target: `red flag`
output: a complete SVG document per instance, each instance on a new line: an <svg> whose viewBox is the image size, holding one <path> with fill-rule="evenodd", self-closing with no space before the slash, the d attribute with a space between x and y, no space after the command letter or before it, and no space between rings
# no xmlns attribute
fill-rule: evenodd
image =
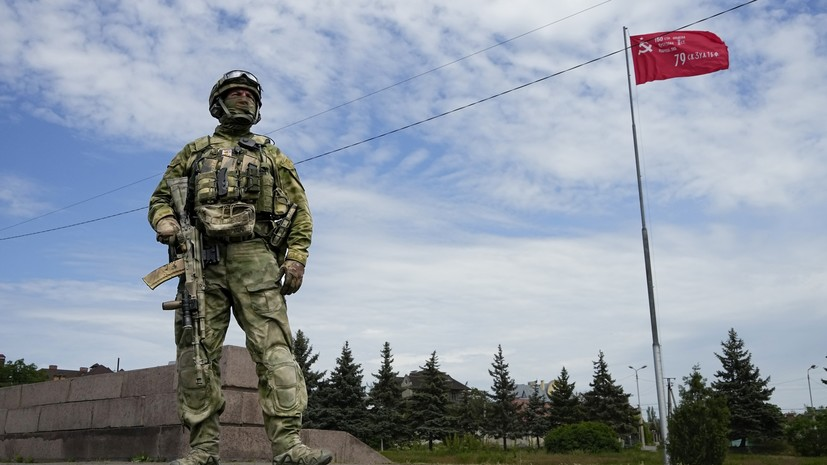
<svg viewBox="0 0 827 465"><path fill-rule="evenodd" d="M637 85L651 81L706 74L729 68L728 49L725 43L716 35L707 31L674 31L630 36L635 75Z"/></svg>

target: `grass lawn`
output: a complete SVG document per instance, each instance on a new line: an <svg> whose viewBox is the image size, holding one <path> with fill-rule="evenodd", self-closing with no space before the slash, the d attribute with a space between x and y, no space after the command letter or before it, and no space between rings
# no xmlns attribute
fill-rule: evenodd
<svg viewBox="0 0 827 465"><path fill-rule="evenodd" d="M584 453L562 454L549 454L544 451L517 449L505 451L491 449L462 451L460 452L437 448L433 452L424 447L404 450L388 450L381 453L396 464L432 464L471 465L475 464L510 465L663 465L663 452L650 452L635 450L628 450L617 453L591 454ZM728 453L724 465L824 465L827 461L826 457L802 457Z"/></svg>

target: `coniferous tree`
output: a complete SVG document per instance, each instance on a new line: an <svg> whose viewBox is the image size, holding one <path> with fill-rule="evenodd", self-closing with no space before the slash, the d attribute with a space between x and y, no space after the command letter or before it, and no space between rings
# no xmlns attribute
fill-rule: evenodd
<svg viewBox="0 0 827 465"><path fill-rule="evenodd" d="M316 403L313 410L311 424L313 428L345 431L364 441L368 440L370 428L361 365L355 363L348 341L343 347L341 355L336 360L336 365L329 378L321 382L316 396Z"/></svg>
<svg viewBox="0 0 827 465"><path fill-rule="evenodd" d="M827 379L821 379L821 382L826 385L827 385ZM823 369L826 373L827 371L827 367L824 367ZM827 356L825 357L826 359L827 357Z"/></svg>
<svg viewBox="0 0 827 465"><path fill-rule="evenodd" d="M372 375L377 380L369 392L369 401L372 407L371 414L374 435L379 438L381 451L386 446L401 438L403 433L401 388L398 378L398 372L393 371L393 360L390 344L386 341L381 352L382 361L378 372Z"/></svg>
<svg viewBox="0 0 827 465"><path fill-rule="evenodd" d="M723 368L715 373L716 380L711 385L714 390L725 397L730 413L730 425L729 440L739 441L739 447L746 447L748 440L759 441L777 439L782 435L783 416L779 408L768 402L775 388L768 388L770 377L762 379L758 368L751 363L751 353L746 349L743 341L737 335L734 329L729 329L727 341L722 341L722 354L715 354Z"/></svg>
<svg viewBox="0 0 827 465"><path fill-rule="evenodd" d="M313 347L304 332L298 329L294 341L294 355L304 377L309 396L317 389L320 381L324 378L326 371L319 372L312 370L312 366L318 361L319 353L313 354Z"/></svg>
<svg viewBox="0 0 827 465"><path fill-rule="evenodd" d="M827 385L827 379L821 379L821 382L826 385ZM827 371L827 367L824 367L823 369L826 373ZM827 357L827 356L825 357L826 359Z"/></svg>
<svg viewBox="0 0 827 465"><path fill-rule="evenodd" d="M549 429L565 425L578 423L584 420L583 410L580 399L575 392L575 383L570 383L568 373L564 366L558 378L552 382L552 389L549 398L549 408L550 412L549 423Z"/></svg>
<svg viewBox="0 0 827 465"><path fill-rule="evenodd" d="M624 393L623 388L613 380L608 370L608 366L604 358L604 354L600 350L598 359L594 364L594 375L593 380L590 384L591 390L585 393L583 399L584 414L587 421L594 421L601 422L609 426L620 436L630 435L636 431L636 424L637 410L631 406L629 399L631 395Z"/></svg>
<svg viewBox="0 0 827 465"><path fill-rule="evenodd" d="M540 438L545 436L549 430L548 405L545 399L545 394L541 392L539 383L535 380L532 387L532 391L524 408L519 412L523 427L522 429L530 436L535 438L537 450L540 448Z"/></svg>
<svg viewBox="0 0 827 465"><path fill-rule="evenodd" d="M668 450L675 462L687 465L722 465L729 447L728 435L729 427L729 411L726 405L726 399L721 395L716 393L706 385L706 379L702 377L699 366L695 365L690 376L683 378L685 386L679 386L681 402L669 418L669 439Z"/></svg>
<svg viewBox="0 0 827 465"><path fill-rule="evenodd" d="M448 398L448 391L444 376L439 370L438 357L434 351L421 369L422 381L421 385L415 388L408 404L408 421L414 433L419 437L428 441L429 450L433 450L433 440L444 438L449 431L447 414Z"/></svg>
<svg viewBox="0 0 827 465"><path fill-rule="evenodd" d="M488 430L497 438L503 438L503 449L507 451L507 438L515 438L518 434L517 409L516 402L516 384L509 374L508 365L503 357L501 345L498 345L498 350L491 367L488 371L493 380L492 395L491 414L489 418Z"/></svg>
<svg viewBox="0 0 827 465"><path fill-rule="evenodd" d="M308 406L307 413L303 417L303 427L308 428L313 427L313 418L316 402L317 404L316 395L320 384L326 373L326 371L319 372L312 369L313 364L317 362L319 354L312 354L313 348L309 340L303 331L299 329L296 333L294 340L293 347L294 356L301 370L304 377L307 390L308 400Z"/></svg>
<svg viewBox="0 0 827 465"><path fill-rule="evenodd" d="M472 436L478 439L482 438L487 427L486 420L490 406L490 402L486 393L476 388L472 388L463 392L460 401L453 405L449 406L452 417L456 418L456 426L459 432Z"/></svg>

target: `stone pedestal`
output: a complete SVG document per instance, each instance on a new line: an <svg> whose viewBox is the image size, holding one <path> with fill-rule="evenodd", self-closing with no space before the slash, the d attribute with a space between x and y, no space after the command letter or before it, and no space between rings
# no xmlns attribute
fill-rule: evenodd
<svg viewBox="0 0 827 465"><path fill-rule="evenodd" d="M41 461L98 460L129 460L139 455L168 461L188 453L188 432L181 426L176 409L176 369L174 365L9 387L0 389L0 462L19 458ZM263 417L258 403L257 382L254 366L245 347L225 346L222 353L221 370L226 407L221 417L221 460L252 461L268 461L273 457L263 429ZM303 430L302 441L313 447L321 447L331 451L338 463L380 464L389 461L349 434L337 431Z"/></svg>

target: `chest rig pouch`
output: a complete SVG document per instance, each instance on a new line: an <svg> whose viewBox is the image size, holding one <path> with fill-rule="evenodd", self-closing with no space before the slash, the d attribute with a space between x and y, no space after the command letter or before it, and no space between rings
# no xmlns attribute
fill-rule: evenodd
<svg viewBox="0 0 827 465"><path fill-rule="evenodd" d="M193 166L194 180L194 194L193 198L194 210L207 236L218 239L245 239L253 237L257 214L256 207L261 197L268 197L266 185L273 185L272 176L269 169L262 166L263 158L258 144L250 139L242 138L235 147L214 146L207 149L196 161ZM272 206L272 187L270 187L269 202Z"/></svg>

